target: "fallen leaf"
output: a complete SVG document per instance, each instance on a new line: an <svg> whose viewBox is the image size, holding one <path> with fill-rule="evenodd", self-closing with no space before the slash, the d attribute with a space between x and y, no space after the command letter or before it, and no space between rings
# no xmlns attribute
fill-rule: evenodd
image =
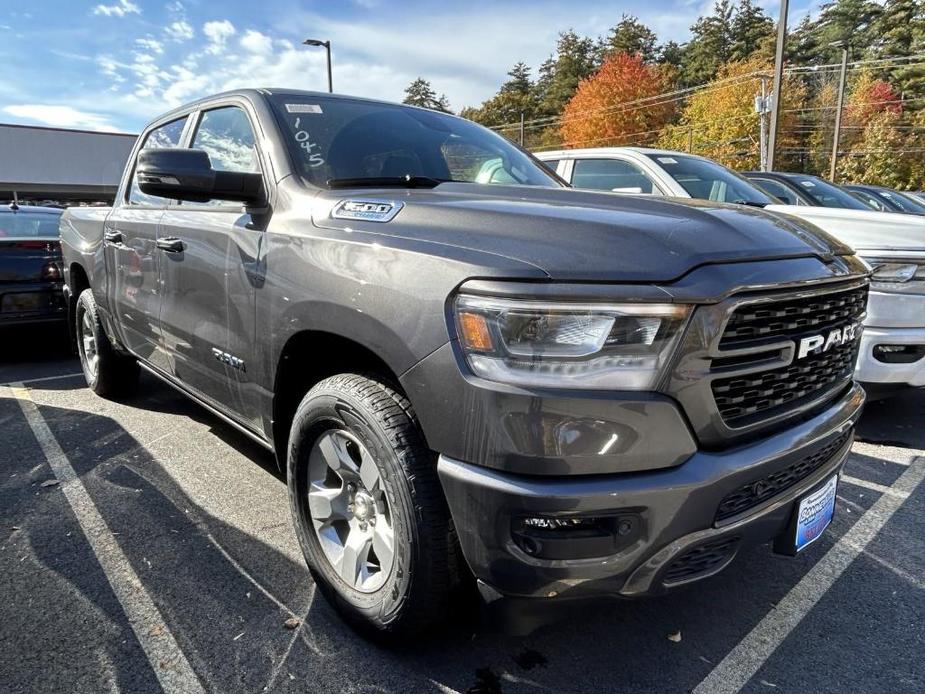
<svg viewBox="0 0 925 694"><path fill-rule="evenodd" d="M55 479L51 479L45 481L40 484L41 487L49 487L56 486L60 484L59 480Z"/></svg>
<svg viewBox="0 0 925 694"><path fill-rule="evenodd" d="M284 626L288 629L292 630L298 628L301 624L301 620L296 617L291 617L284 622Z"/></svg>
<svg viewBox="0 0 925 694"><path fill-rule="evenodd" d="M159 625L155 625L150 629L149 634L152 636L158 636L162 634L163 630L161 626Z"/></svg>
<svg viewBox="0 0 925 694"><path fill-rule="evenodd" d="M677 643L681 642L682 638L680 630L667 636L668 640Z"/></svg>

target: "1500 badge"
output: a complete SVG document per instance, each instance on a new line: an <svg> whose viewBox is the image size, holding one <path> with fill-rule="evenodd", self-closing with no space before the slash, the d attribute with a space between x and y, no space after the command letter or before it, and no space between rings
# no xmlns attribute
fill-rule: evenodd
<svg viewBox="0 0 925 694"><path fill-rule="evenodd" d="M831 331L826 334L821 334L803 338L798 343L797 359L805 358L809 353L819 351L820 353L825 352L833 347L848 343L854 340L858 334L859 328L859 324L852 324Z"/></svg>
<svg viewBox="0 0 925 694"><path fill-rule="evenodd" d="M246 372L245 364L243 360L228 353L220 350L216 348L212 348L213 357L217 360L234 368L243 372Z"/></svg>

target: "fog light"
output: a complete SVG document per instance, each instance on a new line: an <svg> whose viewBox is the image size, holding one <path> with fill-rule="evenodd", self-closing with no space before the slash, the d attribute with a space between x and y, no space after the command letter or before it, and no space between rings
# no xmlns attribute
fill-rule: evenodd
<svg viewBox="0 0 925 694"><path fill-rule="evenodd" d="M899 345L879 344L873 347L873 355L876 360L885 363L913 363L925 356L925 345Z"/></svg>
<svg viewBox="0 0 925 694"><path fill-rule="evenodd" d="M526 554L540 559L561 560L584 559L609 556L618 553L636 541L642 533L642 519L637 513L627 510L606 516L570 516L564 517L532 516L513 519L511 531L513 542Z"/></svg>

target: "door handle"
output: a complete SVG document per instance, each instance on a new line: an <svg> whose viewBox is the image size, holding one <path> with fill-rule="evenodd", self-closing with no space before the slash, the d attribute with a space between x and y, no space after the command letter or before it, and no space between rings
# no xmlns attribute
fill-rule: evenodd
<svg viewBox="0 0 925 694"><path fill-rule="evenodd" d="M156 247L167 252L176 253L180 253L185 249L185 245L182 240L176 237L161 237L156 240Z"/></svg>
<svg viewBox="0 0 925 694"><path fill-rule="evenodd" d="M113 230L106 230L104 233L104 241L108 243L115 244L122 244L124 241L124 236L121 231Z"/></svg>

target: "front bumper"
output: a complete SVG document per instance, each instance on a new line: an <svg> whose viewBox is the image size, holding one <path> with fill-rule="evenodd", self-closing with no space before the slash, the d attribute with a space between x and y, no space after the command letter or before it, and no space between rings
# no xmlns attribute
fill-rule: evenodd
<svg viewBox="0 0 925 694"><path fill-rule="evenodd" d="M741 548L775 539L789 528L796 500L840 470L851 446L851 432L864 404L863 390L854 384L826 410L796 426L759 441L720 452L699 451L682 464L669 469L606 475L561 477L516 475L440 456L438 468L464 554L475 576L495 594L533 598L585 598L609 595L630 597L661 593L671 587L710 576L729 564ZM545 559L529 555L516 540L511 528L524 517L574 518L614 515L638 520L624 543L610 554L591 558ZM717 522L719 505L734 492L798 464L838 444L810 474L754 506ZM693 567L704 566L705 570L683 573L683 580L676 580L678 564L693 556ZM701 561L706 553L721 551L726 553L716 561Z"/></svg>
<svg viewBox="0 0 925 694"><path fill-rule="evenodd" d="M48 282L46 283L21 283L0 285L0 328L35 324L65 322L67 314L61 282Z"/></svg>
<svg viewBox="0 0 925 694"><path fill-rule="evenodd" d="M871 291L869 296L868 313L861 342L855 377L859 381L870 384L920 387L925 385L925 356L914 361L887 363L873 356L877 345L894 345L925 346L925 295L913 294L909 295L876 291Z"/></svg>

